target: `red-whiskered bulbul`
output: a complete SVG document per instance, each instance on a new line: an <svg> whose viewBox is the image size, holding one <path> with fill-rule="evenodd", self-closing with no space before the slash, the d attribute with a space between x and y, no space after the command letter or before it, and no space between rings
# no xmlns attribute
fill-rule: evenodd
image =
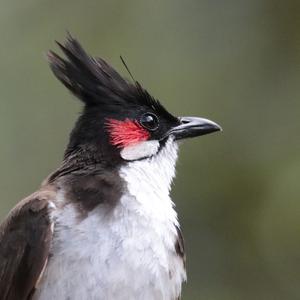
<svg viewBox="0 0 300 300"><path fill-rule="evenodd" d="M23 300L27 299L42 300L118 300L122 299L155 300L174 300L180 298L182 282L186 280L184 244L173 202L170 197L170 187L174 174L179 140L211 133L222 129L215 123L203 118L173 116L136 81L127 81L102 59L89 56L75 39L69 35L64 44L57 43L66 57L62 58L51 51L47 55L53 73L85 106L72 132L61 166L44 181L39 190L21 201L10 213L0 226L0 299L5 300Z"/></svg>

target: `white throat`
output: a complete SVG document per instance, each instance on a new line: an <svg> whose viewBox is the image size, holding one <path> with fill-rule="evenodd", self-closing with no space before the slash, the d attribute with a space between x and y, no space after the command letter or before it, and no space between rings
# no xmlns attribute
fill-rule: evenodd
<svg viewBox="0 0 300 300"><path fill-rule="evenodd" d="M130 194L136 197L137 200L144 202L140 196L140 192L144 194L143 196L149 195L147 198L163 198L169 195L172 181L175 176L175 167L178 155L178 146L171 136L160 151L151 157L136 161L130 162L120 170L120 175L127 183L127 187ZM150 206L154 201L149 201Z"/></svg>

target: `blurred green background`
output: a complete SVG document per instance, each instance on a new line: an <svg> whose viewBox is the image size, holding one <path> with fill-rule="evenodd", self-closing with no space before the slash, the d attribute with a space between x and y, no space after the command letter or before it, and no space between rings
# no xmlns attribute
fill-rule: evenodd
<svg viewBox="0 0 300 300"><path fill-rule="evenodd" d="M179 115L197 115L210 118L222 125L225 132L187 141L182 147L173 193L186 239L188 275L188 282L184 287L183 299L223 300L248 299L300 299L300 114L300 0L213 1L209 0L168 1L100 1L0 0L0 125L1 147L0 189L1 193L0 214L1 220L18 200L34 191L45 176L58 166L71 129L81 106L52 75L47 65L44 53L48 48L57 49L54 40L64 40L66 30L70 30L92 54L104 57L125 75L126 73L119 59L120 53L124 56L135 77L173 112Z"/></svg>

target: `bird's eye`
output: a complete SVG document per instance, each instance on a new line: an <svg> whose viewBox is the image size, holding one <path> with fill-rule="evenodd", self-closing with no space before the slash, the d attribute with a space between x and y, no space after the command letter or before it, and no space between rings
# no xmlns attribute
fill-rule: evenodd
<svg viewBox="0 0 300 300"><path fill-rule="evenodd" d="M155 131L158 128L159 124L158 118L155 114L151 113L146 113L142 115L140 119L140 124L145 128L151 131Z"/></svg>

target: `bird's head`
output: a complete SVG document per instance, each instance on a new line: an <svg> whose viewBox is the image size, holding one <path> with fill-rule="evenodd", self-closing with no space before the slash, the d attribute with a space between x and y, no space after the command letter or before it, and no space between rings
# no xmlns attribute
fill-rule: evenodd
<svg viewBox="0 0 300 300"><path fill-rule="evenodd" d="M67 156L79 151L87 158L106 161L108 165L118 165L128 161L142 160L156 155L165 145L168 140L179 140L211 133L221 129L219 125L207 119L192 117L176 117L171 114L136 81L132 83L123 78L120 74L102 59L89 56L75 39L69 35L64 44L57 43L67 58L63 59L50 50L48 57L51 68L57 78L77 97L84 103L84 110L71 134L70 142L66 151Z"/></svg>

